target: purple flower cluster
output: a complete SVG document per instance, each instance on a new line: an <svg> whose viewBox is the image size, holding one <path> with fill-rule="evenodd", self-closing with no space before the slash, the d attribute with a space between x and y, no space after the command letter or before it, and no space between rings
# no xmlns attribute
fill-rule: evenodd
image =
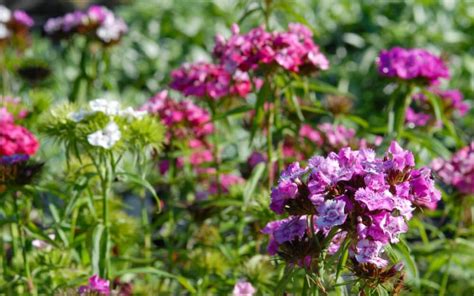
<svg viewBox="0 0 474 296"><path fill-rule="evenodd" d="M81 286L78 290L79 295L88 295L88 293L96 293L101 296L105 295L106 296L110 295L110 282L107 280L101 278L97 275L93 275L93 276L89 278L89 284L86 286Z"/></svg>
<svg viewBox="0 0 474 296"><path fill-rule="evenodd" d="M30 158L30 156L26 154L15 154L13 155L0 157L0 165L13 165L18 163L27 162Z"/></svg>
<svg viewBox="0 0 474 296"><path fill-rule="evenodd" d="M214 54L227 71L232 71L239 69L243 71L256 70L263 66L278 66L285 70L298 73L309 73L321 70L327 70L329 67L329 63L326 57L320 52L319 48L314 42L312 32L308 28L301 24L294 23L290 24L287 32L275 32L271 33L266 31L261 27L255 28L245 34L240 34L240 29L235 23L232 27L232 36L227 40L221 36L216 36L216 44L214 50Z"/></svg>
<svg viewBox="0 0 474 296"><path fill-rule="evenodd" d="M378 70L381 75L404 80L414 80L416 79L428 84L438 84L440 78L444 78L448 79L450 76L449 70L442 59L423 49L413 48L415 49L408 49L397 47L395 47L389 50L382 50L377 59Z"/></svg>
<svg viewBox="0 0 474 296"><path fill-rule="evenodd" d="M345 237L351 240L351 252L358 263L370 263L382 268L388 261L382 257L384 245L398 242L398 235L407 231L406 221L411 219L416 206L434 209L441 197L440 193L435 187L428 168L415 169L414 157L411 152L402 149L396 142L392 142L384 158L376 157L375 152L369 149L352 150L344 147L337 153L331 152L327 157L315 156L310 159L306 168L301 168L299 163L292 163L281 175L278 185L272 189L270 209L278 214L289 213L289 218L268 223L262 232L270 235L268 250L271 255L277 254L287 256L288 251L308 240L309 236L319 235L324 239L329 233L336 234L331 245L327 245L333 254ZM307 251L291 263L307 264L315 254ZM314 224L314 230L309 226ZM306 250L312 250L310 245Z"/></svg>
<svg viewBox="0 0 474 296"><path fill-rule="evenodd" d="M459 150L452 156L450 160L437 159L433 161L432 166L433 170L440 176L443 182L456 188L460 192L467 195L474 194L474 141L469 145Z"/></svg>
<svg viewBox="0 0 474 296"><path fill-rule="evenodd" d="M107 45L119 42L121 38L128 30L127 26L123 20L104 6L93 5L86 12L78 11L68 13L63 16L48 19L44 27L45 32L49 35L55 38L67 38L77 33L93 37L93 38L98 40Z"/></svg>
<svg viewBox="0 0 474 296"><path fill-rule="evenodd" d="M200 63L185 65L171 72L172 81L170 87L181 92L186 96L207 97L216 100L229 95L244 97L251 91L252 87L248 74L240 71L233 72L233 74L225 70L223 66L209 63L200 62Z"/></svg>
<svg viewBox="0 0 474 296"><path fill-rule="evenodd" d="M409 107L406 112L406 123L411 126L439 126L443 123L435 121L435 117L434 110L424 93L418 93L413 96L413 101L412 107ZM435 88L431 88L429 91L434 95L439 97L441 101L442 107L446 117L452 117L454 113L462 117L469 111L470 107L463 99L463 95L460 91L455 89L449 90L442 90Z"/></svg>

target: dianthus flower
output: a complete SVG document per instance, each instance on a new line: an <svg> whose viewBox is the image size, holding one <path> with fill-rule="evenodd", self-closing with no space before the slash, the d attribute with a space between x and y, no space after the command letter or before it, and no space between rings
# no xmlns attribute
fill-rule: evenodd
<svg viewBox="0 0 474 296"><path fill-rule="evenodd" d="M216 36L216 44L213 53L227 71L233 72L237 69L244 71L257 70L262 66L278 66L285 70L298 73L309 73L321 70L325 70L329 68L329 63L326 57L320 52L319 48L312 39L312 33L308 28L301 24L290 24L287 32L275 32L271 33L266 31L261 27L256 28L244 34L240 34L240 29L235 23L232 27L232 36L227 40L220 35Z"/></svg>
<svg viewBox="0 0 474 296"><path fill-rule="evenodd" d="M120 41L122 37L128 30L127 26L123 20L107 8L103 6L94 5L84 12L80 11L76 11L68 13L63 16L48 19L44 27L45 32L49 35L55 38L67 38L77 33L92 37L100 41L106 45L114 44Z"/></svg>
<svg viewBox="0 0 474 296"><path fill-rule="evenodd" d="M223 65L212 64L210 63L200 62L198 63L185 65L171 72L172 81L170 87L181 92L186 96L207 97L216 100L223 97L233 95L237 95L244 98L251 90L251 83L248 74L238 71L232 74L224 69Z"/></svg>
<svg viewBox="0 0 474 296"><path fill-rule="evenodd" d="M244 281L238 281L235 285L232 294L232 296L251 296L255 294L256 293L256 289L253 287L251 283Z"/></svg>
<svg viewBox="0 0 474 296"><path fill-rule="evenodd" d="M450 76L449 70L442 59L423 49L408 49L397 47L395 47L389 50L382 50L377 59L378 70L381 75L393 78L397 78L403 80L415 80L415 79L428 84L439 84L439 79L444 78L448 79Z"/></svg>
<svg viewBox="0 0 474 296"><path fill-rule="evenodd" d="M345 237L351 239L351 252L358 263L371 263L379 268L384 267L388 262L383 256L384 246L391 243L397 243L399 235L409 230L406 222L412 218L414 207L434 208L441 197L440 193L435 187L428 168L415 169L415 163L412 153L401 148L396 142L392 142L384 158L376 157L375 152L369 149L352 150L348 147L342 149L337 153L331 152L327 157L315 156L309 160L306 168L300 167L299 163L293 163L282 173L277 186L272 189L270 209L278 214L288 213L291 217L278 221L270 222L262 231L270 236L269 253L282 255L285 260L305 266L321 251L320 245L316 246L309 237L316 235L323 242L328 236L332 243L322 246L330 249L333 254ZM295 249L297 246L305 251ZM312 231L310 224L315 225Z"/></svg>
<svg viewBox="0 0 474 296"><path fill-rule="evenodd" d="M8 112L12 117L13 115L13 119L21 119L25 118L28 114L28 110L22 105L21 100L21 99L17 97L1 96L0 97L0 104L4 107L0 108L3 110L0 113L4 115L5 116L7 116L6 112ZM2 121L1 116L3 115L0 115L0 121Z"/></svg>
<svg viewBox="0 0 474 296"><path fill-rule="evenodd" d="M364 139L360 139L356 137L356 132L353 128L348 128L342 125L336 125L328 123L321 123L314 130L309 124L304 124L300 127L299 134L300 137L309 141L319 148L326 152L337 150L348 146L355 149L372 147L380 145L382 138L380 137L376 137L373 142L368 142Z"/></svg>
<svg viewBox="0 0 474 296"><path fill-rule="evenodd" d="M472 143L456 152L449 160L437 159L433 161L432 166L433 170L440 176L443 182L456 188L460 192L467 195L474 194L474 142L470 142Z"/></svg>
<svg viewBox="0 0 474 296"><path fill-rule="evenodd" d="M435 113L431 104L428 100L425 94L421 93L413 95L413 105L407 109L406 116L406 123L411 126L424 126L428 125L433 126L438 126L442 124L441 122L435 122ZM449 90L442 90L435 88L431 88L429 91L440 99L442 108L446 117L449 118L453 117L453 113L461 117L465 115L469 111L470 107L463 99L463 95L460 91L455 89Z"/></svg>
<svg viewBox="0 0 474 296"><path fill-rule="evenodd" d="M16 125L11 122L2 124L2 128L0 130L0 156L10 156L16 154L24 154L31 155L35 154L39 147L39 143L33 134L28 130L22 126Z"/></svg>
<svg viewBox="0 0 474 296"><path fill-rule="evenodd" d="M172 138L180 139L202 138L212 133L214 127L209 114L206 110L198 106L189 100L176 101L169 97L166 90L158 93L144 104L141 108L141 110L146 110L148 113L156 115L161 119L162 123L168 127L166 136L168 144Z"/></svg>
<svg viewBox="0 0 474 296"><path fill-rule="evenodd" d="M90 293L97 293L97 294L102 296L106 296L110 295L110 282L107 280L101 278L97 275L93 275L93 276L89 278L89 284L86 286L81 286L78 290L79 295L87 295Z"/></svg>

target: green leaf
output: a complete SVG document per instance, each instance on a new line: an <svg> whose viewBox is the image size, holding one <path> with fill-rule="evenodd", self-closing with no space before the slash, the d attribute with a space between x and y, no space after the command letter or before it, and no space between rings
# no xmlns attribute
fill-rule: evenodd
<svg viewBox="0 0 474 296"><path fill-rule="evenodd" d="M417 266L414 258L411 254L410 249L406 242L401 238L399 243L395 245L396 250L398 250L400 254L400 256L406 264L408 268L409 271L413 277L414 282L417 287L419 284L419 274Z"/></svg>
<svg viewBox="0 0 474 296"><path fill-rule="evenodd" d="M349 98L355 98L352 94L347 92L341 91L336 87L327 83L317 80L312 80L306 85L304 82L300 81L296 81L292 83L292 86L299 89L303 89L307 88L314 91L328 94L332 94L345 96Z"/></svg>
<svg viewBox="0 0 474 296"><path fill-rule="evenodd" d="M165 271L160 270L156 268L150 267L140 267L138 268L123 269L114 273L114 276L118 276L130 273L135 274L142 273L156 275L160 277L163 277L177 280L181 285L191 293L194 294L197 292L195 289L187 279L182 276L176 276L172 274Z"/></svg>
<svg viewBox="0 0 474 296"><path fill-rule="evenodd" d="M125 182L131 182L142 186L147 189L152 195L156 202L158 208L157 212L161 212L161 203L159 198L154 188L148 181L137 175L132 173L124 172L119 172L118 171L117 176L121 176L123 177Z"/></svg>
<svg viewBox="0 0 474 296"><path fill-rule="evenodd" d="M349 252L349 248L351 241L349 238L347 239L345 239L341 249L342 249L340 254L335 256L338 256L340 259L337 266L336 273L335 282L337 283L339 276L341 272L344 268L348 258ZM338 252L339 254L339 249Z"/></svg>
<svg viewBox="0 0 474 296"><path fill-rule="evenodd" d="M387 296L389 295L388 292L383 286L379 284L376 288L377 294L380 296Z"/></svg>
<svg viewBox="0 0 474 296"><path fill-rule="evenodd" d="M244 205L247 205L251 198L256 188L258 183L262 176L264 171L265 171L265 165L264 163L260 163L253 169L252 174L245 187L243 196L244 198Z"/></svg>
<svg viewBox="0 0 474 296"><path fill-rule="evenodd" d="M348 114L343 117L346 118L351 121L363 127L363 128L367 128L369 127L369 123L364 119L360 117L355 115Z"/></svg>
<svg viewBox="0 0 474 296"><path fill-rule="evenodd" d="M265 103L268 99L271 94L270 84L267 80L265 82L261 88L257 95L257 100L255 106L255 115L253 119L251 132L250 137L249 145L252 145L255 136L257 131L263 122L265 111L264 109Z"/></svg>
<svg viewBox="0 0 474 296"><path fill-rule="evenodd" d="M214 120L216 121L224 119L230 116L232 116L247 113L252 110L254 110L254 106L244 105L245 106L240 106L230 110L226 112L219 115L215 116Z"/></svg>
<svg viewBox="0 0 474 296"><path fill-rule="evenodd" d="M295 268L287 267L282 277L278 283L275 289L276 293L275 295L282 295L284 294L287 283L292 279L292 277L296 270Z"/></svg>

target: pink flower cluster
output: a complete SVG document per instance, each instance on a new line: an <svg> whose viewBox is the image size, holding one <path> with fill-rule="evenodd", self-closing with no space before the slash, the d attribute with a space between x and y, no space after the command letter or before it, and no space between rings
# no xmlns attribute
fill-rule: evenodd
<svg viewBox="0 0 474 296"><path fill-rule="evenodd" d="M427 98L422 92L413 96L413 105L406 110L406 124L413 126L422 126L431 125L438 126L442 124L441 122L435 122L433 106L429 102ZM449 90L442 90L435 88L428 90L434 95L440 98L445 115L449 118L456 112L460 117L464 116L469 111L470 107L463 99L463 95L460 91L455 89Z"/></svg>
<svg viewBox="0 0 474 296"><path fill-rule="evenodd" d="M449 70L442 59L423 49L413 48L415 49L408 49L397 47L395 47L389 50L382 50L377 59L378 70L381 75L404 80L412 80L416 79L428 84L439 84L439 79L444 78L448 79L450 76Z"/></svg>
<svg viewBox="0 0 474 296"><path fill-rule="evenodd" d="M182 148L183 143L191 152L187 160L193 167L197 167L202 164L211 162L213 160L212 153L212 145L207 141L206 137L214 131L214 126L211 120L210 115L206 110L198 106L189 100L177 101L168 96L168 92L165 90L159 92L141 107L140 110L146 110L149 114L153 114L159 117L162 123L167 127L166 138L167 149L172 149L171 145L177 145ZM164 174L169 171L170 164L170 160L164 159L159 162L160 172ZM182 168L186 159L183 157L177 157L176 162L177 168Z"/></svg>
<svg viewBox="0 0 474 296"><path fill-rule="evenodd" d="M106 296L110 295L110 282L107 280L101 278L97 275L93 275L93 276L89 278L89 284L86 286L81 286L78 290L79 295L89 295L89 293L97 293L97 294L102 296Z"/></svg>
<svg viewBox="0 0 474 296"><path fill-rule="evenodd" d="M67 38L77 33L91 36L105 44L113 44L119 42L121 38L128 30L127 26L123 20L104 6L93 5L86 12L76 11L64 15L64 16L48 19L44 27L44 31L49 35L55 38Z"/></svg>
<svg viewBox="0 0 474 296"><path fill-rule="evenodd" d="M381 144L382 138L380 137L376 137L373 143L368 143L366 139L358 139L356 136L356 132L353 128L348 128L342 125L336 125L328 123L322 123L317 126L317 129L313 129L310 125L304 124L300 127L299 134L300 137L311 142L324 151L328 152L341 149L341 148L349 146L352 148L368 148L368 146L377 146Z"/></svg>
<svg viewBox="0 0 474 296"><path fill-rule="evenodd" d="M9 121L12 122L16 119L21 119L25 118L28 114L28 109L24 108L21 102L20 98L14 97L5 96L0 96L0 104L4 107L0 107L0 123Z"/></svg>
<svg viewBox="0 0 474 296"><path fill-rule="evenodd" d="M456 188L460 192L467 195L474 194L474 141L469 145L459 150L452 156L450 160L436 159L432 162L432 169L439 175L443 182Z"/></svg>
<svg viewBox="0 0 474 296"><path fill-rule="evenodd" d="M176 101L168 96L168 92L165 90L158 93L147 101L139 110L145 110L150 114L154 114L158 116L163 124L168 127L166 137L168 142L172 139L183 139L187 140L196 138L200 139L212 133L214 129L214 127L209 114L206 110L198 106L189 100Z"/></svg>
<svg viewBox="0 0 474 296"><path fill-rule="evenodd" d="M250 282L242 281L238 281L235 285L232 294L232 296L251 296L255 294L256 292L256 290Z"/></svg>
<svg viewBox="0 0 474 296"><path fill-rule="evenodd" d="M344 147L337 153L332 152L327 157L315 156L309 160L307 168L301 168L299 163L293 163L282 173L278 185L272 189L270 209L278 214L289 213L289 218L268 223L262 231L270 236L268 250L271 255L278 254L286 256L293 251L301 253L301 244L308 244L306 250L315 250L308 238L314 235L326 236L330 233L337 234L333 240L333 245L327 245L332 252L338 249L337 242L342 242L345 237L351 239L351 252L358 263L370 263L382 268L388 262L382 257L385 245L398 242L398 235L407 231L406 221L410 220L415 206L434 209L441 197L440 193L435 187L429 168L415 169L414 157L411 152L402 149L396 142L392 142L384 158L376 157L375 152L369 149L353 150ZM307 264L313 254L304 252L290 263ZM308 224L314 224L313 230ZM300 249L295 251L295 245Z"/></svg>
<svg viewBox="0 0 474 296"><path fill-rule="evenodd" d="M247 73L239 71L232 73L226 71L222 65L200 62L200 63L185 65L171 72L172 81L170 87L181 92L186 96L207 97L215 100L227 96L236 96L245 97L252 89L251 81Z"/></svg>
<svg viewBox="0 0 474 296"><path fill-rule="evenodd" d="M329 67L329 63L326 57L320 52L319 48L313 41L313 34L308 28L301 24L294 23L290 24L287 32L267 32L261 27L255 28L245 34L241 34L238 25L234 24L232 27L232 36L227 40L221 36L216 36L216 44L214 50L214 55L227 70L232 72L238 69L243 71L256 70L263 66L278 66L285 70L298 73L309 73L321 70L327 70Z"/></svg>
<svg viewBox="0 0 474 296"><path fill-rule="evenodd" d="M4 108L0 108L0 123L2 127L0 130L0 156L11 156L17 154L22 154L31 155L35 154L39 147L39 143L33 134L25 128L23 126L17 125L13 122L14 117Z"/></svg>

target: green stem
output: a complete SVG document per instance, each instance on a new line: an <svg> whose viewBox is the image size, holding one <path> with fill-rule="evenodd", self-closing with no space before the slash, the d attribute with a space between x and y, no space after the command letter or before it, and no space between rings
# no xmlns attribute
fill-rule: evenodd
<svg viewBox="0 0 474 296"><path fill-rule="evenodd" d="M7 62L6 52L4 51L1 52L3 53L0 53L2 57L1 61L2 77L2 89L3 97L6 97L9 93L10 89L9 84L9 74L7 69L6 60Z"/></svg>
<svg viewBox="0 0 474 296"><path fill-rule="evenodd" d="M217 114L216 112L216 108L215 101L211 99L208 100L211 113L212 121L213 121L215 129L213 133L213 147L212 152L214 161L215 169L216 169L215 180L217 188L218 197L220 197L222 193L222 190L220 182L220 169L219 150L219 146L218 131L216 127L217 126L217 122L215 119Z"/></svg>
<svg viewBox="0 0 474 296"><path fill-rule="evenodd" d="M275 96L275 104L273 112L274 117L275 127L279 130L281 130L281 120L280 116L281 110L281 102L278 95L276 93ZM278 172L281 172L284 168L284 162L283 147L284 137L282 134L278 139L277 147L278 163Z"/></svg>
<svg viewBox="0 0 474 296"><path fill-rule="evenodd" d="M270 29L270 22L271 8L271 4L272 0L263 0L264 2L263 7L262 5L263 10L265 27L268 32Z"/></svg>
<svg viewBox="0 0 474 296"><path fill-rule="evenodd" d="M271 190L272 186L273 186L274 176L273 151L273 140L272 129L273 121L274 117L272 116L273 114L273 106L269 105L269 112L267 120L267 159L268 181L268 190Z"/></svg>
<svg viewBox="0 0 474 296"><path fill-rule="evenodd" d="M108 278L110 271L110 256L109 252L110 244L110 224L109 219L110 221L109 214L110 213L109 206L109 199L111 184L112 177L112 173L110 165L107 160L107 157L104 157L105 173L104 177L104 181L102 184L102 191L103 213L103 222L105 227L104 231L105 241L104 255L103 253L101 257L105 259L103 274L103 278Z"/></svg>
<svg viewBox="0 0 474 296"><path fill-rule="evenodd" d="M18 193L13 196L14 200L14 208L16 216L17 221L16 222L18 234L19 236L20 244L22 251L23 264L26 280L27 278L27 289L32 295L36 295L36 292L33 280L31 276L26 247L26 243L24 234L23 229L23 220L20 213L19 206L19 195Z"/></svg>
<svg viewBox="0 0 474 296"><path fill-rule="evenodd" d="M71 93L69 96L69 101L73 103L82 100L81 92L82 88L82 82L84 81L86 84L86 93L88 93L87 89L91 86L87 85L89 84L89 79L87 73L87 67L88 47L89 43L86 41L81 53L79 64L80 73L78 74L73 83L73 90L72 88Z"/></svg>
<svg viewBox="0 0 474 296"><path fill-rule="evenodd" d="M412 101L412 97L414 88L411 84L408 88L408 92L403 101L403 103L398 109L397 116L395 124L396 124L396 137L397 141L401 140L403 132L404 132L406 113Z"/></svg>
<svg viewBox="0 0 474 296"><path fill-rule="evenodd" d="M144 254L146 259L152 258L151 257L151 246L152 242L151 231L149 221L148 213L146 205L146 200L144 196L141 200L141 215L142 225L144 233Z"/></svg>

